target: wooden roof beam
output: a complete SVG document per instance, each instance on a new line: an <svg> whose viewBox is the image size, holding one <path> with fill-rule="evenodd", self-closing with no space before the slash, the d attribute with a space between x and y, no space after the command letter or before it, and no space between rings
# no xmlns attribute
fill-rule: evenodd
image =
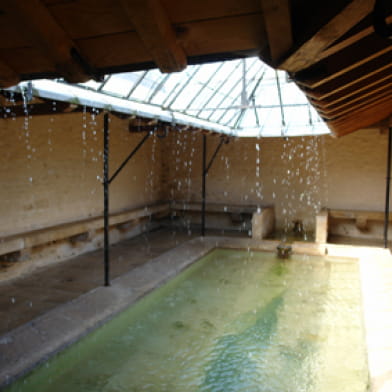
<svg viewBox="0 0 392 392"><path fill-rule="evenodd" d="M383 70L375 73L369 77L361 80L357 83L337 92L332 94L325 98L321 96L315 92L305 91L312 104L317 105L321 105L324 107L329 107L329 106L349 98L357 95L362 92L365 92L374 88L378 88L378 87L390 82L392 79L392 65L388 68Z"/></svg>
<svg viewBox="0 0 392 392"><path fill-rule="evenodd" d="M305 69L318 62L321 58L322 52L329 47L339 38L353 27L372 11L376 0L353 0L339 13L322 27L314 34L299 45L278 67L293 73Z"/></svg>
<svg viewBox="0 0 392 392"><path fill-rule="evenodd" d="M30 0L28 1L20 0L2 2L2 7L18 26L26 38L34 47L38 47L47 58L52 62L54 67L57 72L71 82L77 82L86 81L93 76L85 69L90 67L83 59L74 42L70 39L62 28L52 16L49 11L40 0Z"/></svg>
<svg viewBox="0 0 392 392"><path fill-rule="evenodd" d="M169 19L165 10L159 0L120 0L121 3L129 19L139 35L146 48L161 71L167 73L181 71L187 67L187 59L184 51L177 41L175 31Z"/></svg>
<svg viewBox="0 0 392 392"><path fill-rule="evenodd" d="M270 54L270 63L276 66L289 51L293 45L293 41L290 8L289 0L261 0L261 4L263 13L264 21L268 38Z"/></svg>
<svg viewBox="0 0 392 392"><path fill-rule="evenodd" d="M320 60L324 58L328 57L342 50L360 40L374 33L374 29L373 25L367 25L367 27L364 27L353 33L344 37L336 42L331 46L322 52L319 57ZM386 18L386 24L392 24L392 14ZM370 21L370 22L374 19L370 17L365 19Z"/></svg>
<svg viewBox="0 0 392 392"><path fill-rule="evenodd" d="M5 88L12 86L17 84L20 80L19 76L6 64L2 61L0 59L0 87Z"/></svg>
<svg viewBox="0 0 392 392"><path fill-rule="evenodd" d="M374 74L390 69L392 61L392 52L390 51L354 69L350 73L345 73L315 89L307 88L298 82L298 85L303 88L303 91L310 96L312 96L313 92L318 99L323 99L339 92L351 86L353 87L360 82L372 77Z"/></svg>
<svg viewBox="0 0 392 392"><path fill-rule="evenodd" d="M392 98L387 98L384 102L377 102L368 107L364 110L359 112L352 113L337 120L328 121L326 122L328 126L334 134L338 136L342 136L364 128L370 127L391 116Z"/></svg>
<svg viewBox="0 0 392 392"><path fill-rule="evenodd" d="M344 50L333 55L323 61L318 63L312 67L297 73L293 76L297 82L310 88L316 88L329 81L353 70L368 62L389 52L392 52L392 45L375 35L371 35L357 42Z"/></svg>
<svg viewBox="0 0 392 392"><path fill-rule="evenodd" d="M340 117L345 114L354 111L358 111L361 109L371 105L375 102L382 101L387 97L392 97L390 86L386 86L385 88L376 92L365 97L360 97L350 102L348 102L336 108L325 110L318 110L319 114L325 119L332 119Z"/></svg>

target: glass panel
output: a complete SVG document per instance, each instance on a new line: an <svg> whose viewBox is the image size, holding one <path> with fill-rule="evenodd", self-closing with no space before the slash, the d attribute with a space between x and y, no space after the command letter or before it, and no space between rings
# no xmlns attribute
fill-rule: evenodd
<svg viewBox="0 0 392 392"><path fill-rule="evenodd" d="M239 126L244 134L261 130L263 134L274 134L278 136L282 133L282 124L281 105L283 106L284 118L288 133L300 132L304 133L327 128L314 109L310 107L306 97L294 82L290 82L285 71L276 71L263 63L258 57L244 59L189 66L182 72L170 74L162 74L158 69L110 75L102 84L91 80L79 85L82 100L87 90L93 90L105 94L102 105L111 104L119 110L124 110L129 114L129 110L138 111L142 108L143 114L152 118L160 117L162 121L168 121L171 112L177 115L181 124L197 124L197 120L207 120L211 125L211 130L221 126ZM64 100L71 99L77 94L67 97L69 93L63 92ZM95 95L94 100L99 103L99 95ZM200 122L200 128L206 127L205 123ZM147 104L141 107L138 103ZM64 87L66 82L61 82ZM165 109L164 113L160 108ZM277 81L278 74L279 86Z"/></svg>
<svg viewBox="0 0 392 392"><path fill-rule="evenodd" d="M97 82L93 80L90 80L84 83L81 83L80 85L94 90L98 90L99 88L103 83L104 82Z"/></svg>
<svg viewBox="0 0 392 392"><path fill-rule="evenodd" d="M113 75L108 80L104 85L101 91L115 96L126 97L136 81L140 79L140 74L143 74L143 72L136 72L134 73L124 73Z"/></svg>

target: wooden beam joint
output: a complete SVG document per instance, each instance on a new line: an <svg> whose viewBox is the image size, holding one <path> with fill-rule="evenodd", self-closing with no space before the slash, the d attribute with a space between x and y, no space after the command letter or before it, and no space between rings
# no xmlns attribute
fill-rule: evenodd
<svg viewBox="0 0 392 392"><path fill-rule="evenodd" d="M264 22L266 27L270 52L270 59L269 63L273 65L278 65L281 60L289 51L293 45L293 41L290 8L289 0L261 0Z"/></svg>
<svg viewBox="0 0 392 392"><path fill-rule="evenodd" d="M47 59L52 63L55 70L66 79L71 82L79 82L86 81L92 78L98 78L98 75L92 71L93 69L82 56L75 43L71 40L63 29L52 16L41 0L15 0L7 2L3 2L3 8L6 12L21 28L21 32L31 45L40 49Z"/></svg>
<svg viewBox="0 0 392 392"><path fill-rule="evenodd" d="M293 51L291 55L286 58L278 67L291 72L297 72L307 68L319 61L322 52L333 44L337 40L365 17L372 12L374 6L375 0L353 0L345 8L310 37L309 37Z"/></svg>
<svg viewBox="0 0 392 392"><path fill-rule="evenodd" d="M179 44L177 40L175 31L169 19L165 10L159 0L120 0L121 4L133 26L134 26L146 48L150 53L153 59L161 71L165 73L176 72L181 71L186 68L187 62L186 54L183 49Z"/></svg>

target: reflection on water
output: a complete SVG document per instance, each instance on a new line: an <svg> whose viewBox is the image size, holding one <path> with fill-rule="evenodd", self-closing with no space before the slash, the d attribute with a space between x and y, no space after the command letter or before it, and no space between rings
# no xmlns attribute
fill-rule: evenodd
<svg viewBox="0 0 392 392"><path fill-rule="evenodd" d="M108 391L142 391L159 392L168 391L228 392L232 391L257 392L363 392L367 390L368 376L361 315L358 267L356 263L326 261L322 258L293 255L289 261L278 261L272 253L216 250L169 283L145 298L127 311L27 377L13 385L8 391Z"/></svg>

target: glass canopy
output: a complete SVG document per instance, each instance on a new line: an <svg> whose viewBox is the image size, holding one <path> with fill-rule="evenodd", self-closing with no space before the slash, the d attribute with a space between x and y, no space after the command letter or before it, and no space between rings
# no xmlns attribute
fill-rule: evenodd
<svg viewBox="0 0 392 392"><path fill-rule="evenodd" d="M85 83L71 85L61 80L52 81L46 80L32 81L33 92L35 96L102 108L159 120L171 123L191 126L238 136L281 136L312 135L330 133L327 127L296 85L290 81L284 71L275 71L256 57L236 60L189 66L181 73L163 74L158 70L143 71L117 74L106 76L103 82L90 81ZM24 89L27 81L17 86L20 91Z"/></svg>

